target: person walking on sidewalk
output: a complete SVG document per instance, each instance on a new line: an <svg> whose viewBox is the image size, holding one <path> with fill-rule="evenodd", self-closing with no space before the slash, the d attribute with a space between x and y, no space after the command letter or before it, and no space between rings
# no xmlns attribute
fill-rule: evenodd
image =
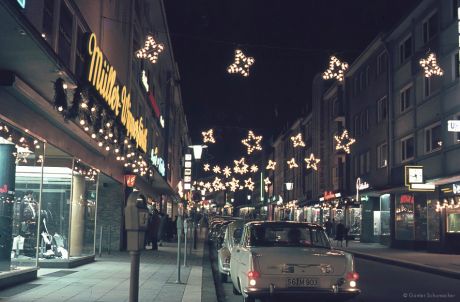
<svg viewBox="0 0 460 302"><path fill-rule="evenodd" d="M158 246L162 246L163 245L163 241L165 238L165 232L167 221L167 215L166 215L163 213L159 213L160 223L159 222L158 235Z"/></svg>
<svg viewBox="0 0 460 302"><path fill-rule="evenodd" d="M147 231L149 238L149 240L152 244L152 250L158 250L158 233L160 222L160 218L157 211L156 208L150 218Z"/></svg>
<svg viewBox="0 0 460 302"><path fill-rule="evenodd" d="M340 241L340 246L343 247L343 241L346 231L345 225L344 225L341 220L337 225L336 229L336 233L337 247L339 244Z"/></svg>
<svg viewBox="0 0 460 302"><path fill-rule="evenodd" d="M325 223L324 225L325 227L326 235L327 233L328 237L331 237L332 235L332 223L329 218Z"/></svg>

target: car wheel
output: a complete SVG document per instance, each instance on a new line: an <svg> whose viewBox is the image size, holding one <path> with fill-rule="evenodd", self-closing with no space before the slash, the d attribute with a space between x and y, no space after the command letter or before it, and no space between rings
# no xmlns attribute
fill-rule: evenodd
<svg viewBox="0 0 460 302"><path fill-rule="evenodd" d="M220 274L221 278L221 282L223 283L226 283L227 281L228 275L223 273Z"/></svg>
<svg viewBox="0 0 460 302"><path fill-rule="evenodd" d="M233 294L237 295L241 295L241 294L237 289L233 283Z"/></svg>

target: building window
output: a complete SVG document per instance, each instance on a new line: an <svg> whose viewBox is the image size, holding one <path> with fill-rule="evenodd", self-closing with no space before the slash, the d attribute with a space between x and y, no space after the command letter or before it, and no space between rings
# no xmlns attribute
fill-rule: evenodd
<svg viewBox="0 0 460 302"><path fill-rule="evenodd" d="M85 49L86 44L84 40L85 38L85 34L83 29L81 26L77 26L77 41L76 45L75 66L75 72L77 76L78 79L82 79L84 76L84 65L85 67L84 60L85 52L84 47Z"/></svg>
<svg viewBox="0 0 460 302"><path fill-rule="evenodd" d="M386 119L387 117L387 98L386 96L377 101L377 122L381 122L381 121Z"/></svg>
<svg viewBox="0 0 460 302"><path fill-rule="evenodd" d="M362 112L361 117L361 128L363 133L369 129L368 109L366 109Z"/></svg>
<svg viewBox="0 0 460 302"><path fill-rule="evenodd" d="M359 155L359 170L361 176L370 172L370 151L368 151Z"/></svg>
<svg viewBox="0 0 460 302"><path fill-rule="evenodd" d="M388 152L387 143L383 143L377 147L377 167L380 168L386 167L388 164Z"/></svg>
<svg viewBox="0 0 460 302"><path fill-rule="evenodd" d="M424 78L424 95L425 97L429 97L431 94L431 78L425 77Z"/></svg>
<svg viewBox="0 0 460 302"><path fill-rule="evenodd" d="M356 76L354 79L354 89L353 89L355 97L357 94L358 96L359 90L358 81L358 77Z"/></svg>
<svg viewBox="0 0 460 302"><path fill-rule="evenodd" d="M411 137L407 137L401 140L401 161L405 161L409 160L413 158L415 153L414 144L414 140L413 136L409 136Z"/></svg>
<svg viewBox="0 0 460 302"><path fill-rule="evenodd" d="M453 57L453 80L455 80L459 78L460 76L460 65L459 54L457 51Z"/></svg>
<svg viewBox="0 0 460 302"><path fill-rule="evenodd" d="M368 87L369 85L370 68L369 66L368 66L366 67L365 76L365 87Z"/></svg>
<svg viewBox="0 0 460 302"><path fill-rule="evenodd" d="M65 64L70 67L71 46L72 40L73 16L71 12L67 6L63 1L61 5L59 28L59 34L58 51L59 55Z"/></svg>
<svg viewBox="0 0 460 302"><path fill-rule="evenodd" d="M401 90L400 93L400 111L401 113L406 111L411 105L411 91L412 85L409 85Z"/></svg>
<svg viewBox="0 0 460 302"><path fill-rule="evenodd" d="M409 36L400 44L399 48L400 64L403 64L412 54L412 38L413 37Z"/></svg>
<svg viewBox="0 0 460 302"><path fill-rule="evenodd" d="M387 54L384 52L382 52L377 58L377 75L379 75L383 73L384 72L386 72L387 68L388 61L387 60Z"/></svg>
<svg viewBox="0 0 460 302"><path fill-rule="evenodd" d="M354 119L354 125L355 135L358 136L361 134L361 129L360 116L361 115L357 114Z"/></svg>
<svg viewBox="0 0 460 302"><path fill-rule="evenodd" d="M424 43L426 43L430 41L438 32L438 15L439 14L435 13L431 15L428 20L423 23L423 39Z"/></svg>
<svg viewBox="0 0 460 302"><path fill-rule="evenodd" d="M360 89L361 91L364 90L365 86L364 86L365 84L364 73L362 70L359 75L360 83Z"/></svg>
<svg viewBox="0 0 460 302"><path fill-rule="evenodd" d="M42 35L50 44L52 41L53 26L54 12L54 0L45 0L44 3L43 19L42 30Z"/></svg>
<svg viewBox="0 0 460 302"><path fill-rule="evenodd" d="M428 153L433 152L442 148L442 129L440 124L436 124L425 129L425 152Z"/></svg>

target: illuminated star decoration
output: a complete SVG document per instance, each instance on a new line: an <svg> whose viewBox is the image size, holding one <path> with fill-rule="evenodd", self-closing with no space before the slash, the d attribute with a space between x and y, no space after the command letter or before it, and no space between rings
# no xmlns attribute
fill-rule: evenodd
<svg viewBox="0 0 460 302"><path fill-rule="evenodd" d="M234 192L239 189L240 185L239 180L234 178L233 177L231 182L229 182L229 186L231 191Z"/></svg>
<svg viewBox="0 0 460 302"><path fill-rule="evenodd" d="M298 166L298 164L296 163L294 158L291 158L291 160L287 161L287 165L288 164L290 169L295 168L299 167Z"/></svg>
<svg viewBox="0 0 460 302"><path fill-rule="evenodd" d="M426 59L421 59L419 63L423 67L424 71L424 75L427 79L428 78L434 75L437 76L441 76L443 75L443 71L440 67L437 62L436 56L434 53L430 53Z"/></svg>
<svg viewBox="0 0 460 302"><path fill-rule="evenodd" d="M270 159L266 168L268 170L275 170L276 162L271 160Z"/></svg>
<svg viewBox="0 0 460 302"><path fill-rule="evenodd" d="M251 178L250 178L246 180L244 180L245 182L245 186L243 186L247 188L251 191L253 191L254 187L254 185L255 185Z"/></svg>
<svg viewBox="0 0 460 302"><path fill-rule="evenodd" d="M299 133L295 136L292 136L291 139L293 143L293 146L294 148L299 147L305 147L305 144L303 140L302 139L302 135L303 134Z"/></svg>
<svg viewBox="0 0 460 302"><path fill-rule="evenodd" d="M211 183L210 182L206 182L204 185L205 188L209 190L211 187Z"/></svg>
<svg viewBox="0 0 460 302"><path fill-rule="evenodd" d="M203 138L203 142L206 143L215 143L215 140L213 134L213 129L209 129L209 130L202 132Z"/></svg>
<svg viewBox="0 0 460 302"><path fill-rule="evenodd" d="M233 169L235 173L241 174L242 175L248 172L248 167L249 167L245 162L245 158L243 157L239 160L234 160L235 165Z"/></svg>
<svg viewBox="0 0 460 302"><path fill-rule="evenodd" d="M215 178L212 184L212 185L215 191L222 190L224 190L225 189L225 185L221 182L220 178L216 177Z"/></svg>
<svg viewBox="0 0 460 302"><path fill-rule="evenodd" d="M305 168L310 169L310 168L312 169L317 170L317 165L320 161L320 159L316 159L313 153L311 153L309 158L306 158L304 159L307 164L307 167Z"/></svg>
<svg viewBox="0 0 460 302"><path fill-rule="evenodd" d="M334 78L338 80L340 82L342 82L344 78L344 72L348 69L348 65L346 62L342 62L337 58L335 56L331 56L328 69L322 75L324 80L332 79Z"/></svg>
<svg viewBox="0 0 460 302"><path fill-rule="evenodd" d="M255 150L262 150L260 143L262 139L262 136L255 136L253 132L253 131L250 130L248 133L248 137L247 138L242 140L242 144L246 146L248 154L250 154Z"/></svg>
<svg viewBox="0 0 460 302"><path fill-rule="evenodd" d="M142 59L148 59L152 64L156 64L159 55L164 49L164 45L160 43L156 43L152 36L148 35L143 48L140 49L136 51L136 57Z"/></svg>
<svg viewBox="0 0 460 302"><path fill-rule="evenodd" d="M226 178L230 177L232 172L231 173L231 169L227 166L223 169L222 173Z"/></svg>
<svg viewBox="0 0 460 302"><path fill-rule="evenodd" d="M213 172L217 174L221 173L221 168L217 165L213 167Z"/></svg>
<svg viewBox="0 0 460 302"><path fill-rule="evenodd" d="M203 166L203 170L206 171L210 171L210 164L204 164Z"/></svg>
<svg viewBox="0 0 460 302"><path fill-rule="evenodd" d="M240 49L235 49L235 54L234 63L231 64L227 69L228 73L232 74L239 73L244 77L248 77L249 75L249 70L250 66L254 64L255 60L253 57L246 57Z"/></svg>
<svg viewBox="0 0 460 302"><path fill-rule="evenodd" d="M264 184L266 185L270 185L271 183L270 179L268 178L270 177L266 177L264 180Z"/></svg>
<svg viewBox="0 0 460 302"><path fill-rule="evenodd" d="M250 168L250 172L255 173L257 172L259 168L258 167L257 165L253 164Z"/></svg>
<svg viewBox="0 0 460 302"><path fill-rule="evenodd" d="M344 130L340 136L336 135L334 137L337 143L336 147L336 151L337 150L343 149L348 155L350 152L350 147L355 141L355 139L349 137L348 132L347 130Z"/></svg>

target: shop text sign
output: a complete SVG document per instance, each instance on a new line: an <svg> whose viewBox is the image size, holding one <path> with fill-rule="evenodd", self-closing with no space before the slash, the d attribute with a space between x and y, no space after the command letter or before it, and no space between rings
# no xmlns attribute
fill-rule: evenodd
<svg viewBox="0 0 460 302"><path fill-rule="evenodd" d="M165 165L164 160L160 157L158 155L158 149L156 148L151 150L151 160L152 164L156 167L161 176L165 177Z"/></svg>
<svg viewBox="0 0 460 302"><path fill-rule="evenodd" d="M117 117L121 115L121 121L127 131L128 136L136 142L136 147L140 147L145 153L147 149L147 143L148 129L144 126L142 116L140 119L136 119L131 112L131 96L125 85L120 90L120 87L116 82L116 71L104 57L103 53L97 44L96 34L92 33L89 38L88 45L88 53L91 59L88 75L88 81L98 92L105 102L106 102Z"/></svg>
<svg viewBox="0 0 460 302"><path fill-rule="evenodd" d="M449 120L448 123L448 131L453 132L460 132L460 120Z"/></svg>

